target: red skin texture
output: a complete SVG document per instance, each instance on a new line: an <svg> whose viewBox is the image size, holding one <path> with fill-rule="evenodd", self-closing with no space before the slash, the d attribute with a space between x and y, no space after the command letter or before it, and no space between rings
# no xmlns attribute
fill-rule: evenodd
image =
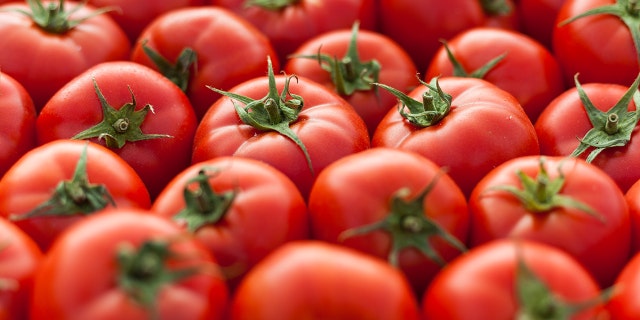
<svg viewBox="0 0 640 320"><path fill-rule="evenodd" d="M469 206L473 228L470 235L470 246L474 247L493 240L510 237L538 241L563 249L586 267L603 289L610 286L629 258L631 242L631 232L629 210L623 194L608 175L598 168L580 159L563 157L544 157L545 165L549 178L553 180L559 175L558 169L559 165L566 180L559 194L586 204L604 219L603 221L577 208L561 207L540 213L529 211L516 197L504 191L494 189L499 186L512 186L521 189L522 187L517 175L518 170L535 179L539 171L540 156L530 156L514 159L497 167L478 183L469 200Z"/></svg>
<svg viewBox="0 0 640 320"><path fill-rule="evenodd" d="M24 87L9 75L0 72L0 110L2 110L2 117L0 117L0 177L25 153L36 146L35 132L36 111L31 98Z"/></svg>
<svg viewBox="0 0 640 320"><path fill-rule="evenodd" d="M4 218L10 218L14 215L25 214L51 198L57 185L63 181L71 180L82 151L87 147L87 175L90 183L98 185L102 184L107 188L116 206L124 208L131 207L147 209L151 206L149 194L143 182L134 170L122 159L110 150L100 145L80 140L71 140L61 139L35 148L24 155L5 175L0 182L0 215ZM35 217L12 221L37 242L42 251L47 251L55 239L71 225L85 218L84 214L71 212L66 216L59 216Z"/></svg>
<svg viewBox="0 0 640 320"><path fill-rule="evenodd" d="M187 94L199 120L206 111L221 95L211 90L207 86L227 90L240 83L265 74L267 67L267 56L271 57L274 70L279 70L280 62L274 49L267 37L255 27L235 14L222 8L213 6L203 6L173 10L151 22L142 32L132 50L130 60L158 70L156 66L146 55L142 49L142 42L147 41L146 44L173 63L184 48L191 47L198 55L197 70L192 74Z"/></svg>
<svg viewBox="0 0 640 320"><path fill-rule="evenodd" d="M19 228L4 218L0 218L0 254L0 320L12 320L27 319L28 310L33 284L33 279L38 268L43 258L43 254L34 241L25 233Z"/></svg>
<svg viewBox="0 0 640 320"><path fill-rule="evenodd" d="M307 210L305 201L297 188L289 178L271 166L253 159L236 157L219 157L194 164L176 176L163 191L154 202L151 210L164 217L172 218L185 207L183 191L189 180L197 176L199 170L205 167L220 171L208 181L216 193L238 190L231 206L219 221L202 226L194 233L196 238L203 243L217 260L225 273L227 281L231 288L235 287L249 270L275 248L289 241L304 239L309 237ZM175 221L184 226L184 221Z"/></svg>
<svg viewBox="0 0 640 320"><path fill-rule="evenodd" d="M194 141L192 164L221 156L242 156L264 161L285 173L298 187L305 200L316 177L327 165L344 156L368 149L370 142L365 123L352 107L343 99L322 85L302 77L290 81L289 92L303 97L304 106L297 119L289 126L307 148L314 171L310 170L303 152L300 147L288 138L274 131L261 131L241 122L230 98L224 96L212 106L199 124ZM236 86L228 91L254 99L262 99L268 94L268 77L259 77ZM277 75L276 82L278 92L282 92L286 76Z"/></svg>
<svg viewBox="0 0 640 320"><path fill-rule="evenodd" d="M562 6L566 0L519 0L516 9L518 14L522 32L530 36L535 39L547 48L551 50L552 46L552 34L555 27L557 16Z"/></svg>
<svg viewBox="0 0 640 320"><path fill-rule="evenodd" d="M512 94L520 103L533 123L542 111L554 98L565 90L564 80L561 68L552 53L542 45L531 38L515 31L495 28L478 27L467 30L455 36L448 42L448 46L456 58L466 71L470 73L482 67L491 60L505 53L507 55L482 78L492 83ZM453 76L453 67L447 55L445 48L441 46L426 72L424 79L428 80L436 76Z"/></svg>
<svg viewBox="0 0 640 320"><path fill-rule="evenodd" d="M399 271L381 260L355 250L321 241L308 240L285 244L268 256L252 270L241 284L231 303L231 320L256 320L339 319L418 319L418 306L408 283Z"/></svg>
<svg viewBox="0 0 640 320"><path fill-rule="evenodd" d="M640 293L640 254L635 253L619 274L614 285L615 285L615 293L608 302L606 308L609 313L610 319L637 319L640 315L640 306L637 298Z"/></svg>
<svg viewBox="0 0 640 320"><path fill-rule="evenodd" d="M631 254L632 256L640 252L640 180L639 180L631 186L625 193L625 198L628 204L629 208L629 212L631 224L631 233L632 237L631 244Z"/></svg>
<svg viewBox="0 0 640 320"><path fill-rule="evenodd" d="M377 82L382 83L406 92L417 84L416 75L417 70L413 62L404 49L397 44L394 40L380 33L366 30L359 30L357 37L358 56L362 62L375 60L380 64L381 68ZM366 122L371 135L382 118L397 102L396 97L381 88L376 91L375 87L368 91L356 91L350 95L342 95L356 110ZM344 29L325 33L310 39L301 45L292 55L314 55L319 53L340 59L345 56L352 37L351 30ZM303 76L320 83L337 92L336 88L331 78L331 74L322 68L315 59L290 57L285 66L284 71L288 74Z"/></svg>
<svg viewBox="0 0 640 320"><path fill-rule="evenodd" d="M571 303L584 302L596 298L601 290L587 270L568 254L554 247L531 241L497 240L472 249L464 255L450 263L442 272L438 274L422 299L422 311L423 319L449 319L453 320L474 319L482 320L505 319L515 319L519 305L514 291L518 257L519 253L526 265L558 298ZM572 319L594 319L602 310L602 306L598 305L575 315Z"/></svg>
<svg viewBox="0 0 640 320"><path fill-rule="evenodd" d="M15 9L30 10L26 2L6 4L0 7L0 34L5 35L0 38L0 65L3 72L10 75L23 85L32 98L38 112L55 92L76 76L93 66L102 62L127 59L130 51L130 44L125 33L113 19L104 14L93 17L84 21L63 35L51 34L44 32L25 15L11 10ZM85 6L70 17L75 18L84 17L91 14L95 9L91 6ZM65 1L65 10L73 9L77 2Z"/></svg>
<svg viewBox="0 0 640 320"><path fill-rule="evenodd" d="M448 77L438 79L442 90L453 96L451 112L436 124L430 127L420 128L410 123L394 108L383 118L372 139L372 147L393 147L417 152L430 159L440 166L448 167L448 173L467 196L479 180L494 167L506 161L519 156L539 154L539 147L534 128L523 109L512 95L485 80L473 78L463 78ZM422 94L429 89L421 85L407 95L422 102Z"/></svg>

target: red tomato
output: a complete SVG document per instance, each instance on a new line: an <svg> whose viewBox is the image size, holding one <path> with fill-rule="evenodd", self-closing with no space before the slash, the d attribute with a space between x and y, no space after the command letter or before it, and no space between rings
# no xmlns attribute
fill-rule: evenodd
<svg viewBox="0 0 640 320"><path fill-rule="evenodd" d="M325 85L339 94L351 104L365 121L371 135L382 118L395 104L397 100L393 95L370 84L374 82L381 82L408 93L416 84L415 75L417 71L413 62L404 49L397 44L394 40L374 31L358 30L358 24L354 24L352 30L338 30L321 34L308 40L292 53L284 69L286 73L305 77Z"/></svg>
<svg viewBox="0 0 640 320"><path fill-rule="evenodd" d="M288 55L295 51L302 44L309 39L326 32L350 27L356 21L360 21L362 29L375 29L376 11L375 0L325 0L321 1L313 0L280 1L264 0L211 0L213 5L230 9L251 23L263 32L270 40L277 52L278 61L286 61Z"/></svg>
<svg viewBox="0 0 640 320"><path fill-rule="evenodd" d="M28 319L27 315L36 271L40 264L43 256L41 251L36 244L29 236L16 226L4 218L0 218L0 319L5 320L11 320Z"/></svg>
<svg viewBox="0 0 640 320"><path fill-rule="evenodd" d="M214 259L199 242L169 220L144 210L126 209L118 209L94 215L68 229L55 244L45 258L36 274L33 298L30 310L33 319L199 319L221 319L228 300L227 288Z"/></svg>
<svg viewBox="0 0 640 320"><path fill-rule="evenodd" d="M232 12L215 6L202 6L173 10L154 19L140 34L131 54L131 60L158 70L162 70L145 54L144 44L162 57L170 64L174 63L178 72L186 71L181 81L186 83L186 92L199 119L220 95L208 89L207 85L226 90L240 83L265 74L266 56L272 56L274 68L279 70L280 64L273 47L265 35L252 25ZM191 50L198 57L195 66L183 65L181 59L189 59L188 55L182 56L184 49Z"/></svg>
<svg viewBox="0 0 640 320"><path fill-rule="evenodd" d="M539 154L539 146L533 125L516 99L511 94L484 80L473 78L445 77L440 79L434 78L430 84L425 83L403 96L398 109L391 110L382 120L372 138L372 147L393 147L417 152L433 161L438 165L449 169L448 173L458 185L465 195L469 195L476 183L488 172L496 166L508 160L519 156Z"/></svg>
<svg viewBox="0 0 640 320"><path fill-rule="evenodd" d="M9 3L0 7L0 48L0 65L3 72L13 77L26 88L32 98L38 112L54 93L73 78L92 66L102 62L127 59L130 49L130 45L126 35L114 20L104 14L96 15L97 8L74 1L28 1L24 3ZM39 16L36 21L24 12ZM61 10L44 9L50 6ZM45 21L51 22L47 27Z"/></svg>
<svg viewBox="0 0 640 320"><path fill-rule="evenodd" d="M564 78L558 63L550 51L535 40L518 32L510 30L484 27L475 27L460 33L448 41L446 45L442 45L429 65L424 79L428 80L436 76L468 76L481 78L494 84L512 94L520 103L533 123L550 101L565 90ZM500 59L494 66L487 70L482 70L495 59ZM453 55L453 59L448 56ZM456 62L455 66L452 60Z"/></svg>
<svg viewBox="0 0 640 320"><path fill-rule="evenodd" d="M153 200L174 176L190 164L190 154L197 123L197 119L187 97L176 85L154 70L133 62L122 61L102 63L91 68L66 85L48 102L37 118L36 126L38 143L41 144L58 139L87 139L107 146L128 162L136 171L145 183Z"/></svg>
<svg viewBox="0 0 640 320"><path fill-rule="evenodd" d="M566 0L519 0L516 8L521 26L521 31L535 39L540 43L550 50L552 49L552 34L557 22L556 19L560 9Z"/></svg>
<svg viewBox="0 0 640 320"><path fill-rule="evenodd" d="M35 147L36 143L35 133L36 111L31 98L23 86L9 75L0 72L0 110L2 110L2 117L0 117L0 177L25 153Z"/></svg>
<svg viewBox="0 0 640 320"><path fill-rule="evenodd" d="M556 156L573 156L582 158L602 169L614 179L620 189L624 192L640 178L640 170L634 169L640 165L640 136L636 129L639 118L635 111L636 105L640 103L640 95L637 91L640 80L640 75L630 87L607 83L588 83L583 86L579 83L576 76L576 87L569 89L554 99L547 107L536 122L535 127L538 136L542 154Z"/></svg>
<svg viewBox="0 0 640 320"><path fill-rule="evenodd" d="M602 300L597 283L584 267L564 251L551 246L529 241L499 240L472 249L466 254L451 262L442 272L438 274L424 296L422 303L423 319L475 319L479 320L486 319L596 319L596 316L603 313Z"/></svg>
<svg viewBox="0 0 640 320"><path fill-rule="evenodd" d="M231 320L262 320L335 319L418 319L418 305L407 281L401 272L382 261L355 250L324 242L308 240L289 243L277 249L256 266L247 276L238 289L231 302Z"/></svg>
<svg viewBox="0 0 640 320"><path fill-rule="evenodd" d="M264 161L286 174L296 185L306 200L315 178L327 165L344 156L368 149L371 144L365 123L351 105L331 90L320 84L302 77L282 75L275 76L270 64L267 76L249 80L231 89L225 96L212 105L199 124L196 132L192 159L194 163L221 156L241 156Z"/></svg>
<svg viewBox="0 0 640 320"><path fill-rule="evenodd" d="M624 195L609 176L597 167L577 158L528 156L517 158L502 164L490 172L478 183L469 200L472 225L470 236L470 246L474 247L492 240L508 237L513 237L541 242L560 248L573 256L590 271L602 287L609 286L627 261L630 253L631 233L629 211Z"/></svg>
<svg viewBox="0 0 640 320"><path fill-rule="evenodd" d="M552 44L554 53L562 67L567 83L571 83L575 74L579 73L583 82L590 82L613 83L627 85L637 76L640 69L639 65L640 51L633 45L632 32L640 37L640 30L635 22L640 9L635 1L599 0L566 0L558 13L555 27L552 34ZM620 17L609 13L595 14L579 17L584 14L599 7L607 7L609 12L619 12ZM628 19L633 22L628 27L622 19Z"/></svg>
<svg viewBox="0 0 640 320"><path fill-rule="evenodd" d="M161 193L152 206L153 211L162 216L173 219L195 234L196 238L203 243L216 258L223 271L230 286L235 287L247 271L274 249L288 241L304 239L309 237L307 210L305 200L291 180L273 167L253 159L236 157L218 157L210 160L194 164L176 176Z"/></svg>
<svg viewBox="0 0 640 320"><path fill-rule="evenodd" d="M640 293L640 254L635 253L617 277L614 286L614 293L606 306L610 319L636 319L640 318L640 306L637 301L637 298Z"/></svg>
<svg viewBox="0 0 640 320"><path fill-rule="evenodd" d="M36 241L42 250L46 251L61 232L87 215L115 206L124 208L128 207L147 208L151 206L149 195L145 185L138 175L124 160L108 149L100 145L88 142L62 139L35 148L28 152L15 163L0 181L0 216L10 219Z"/></svg>
<svg viewBox="0 0 640 320"><path fill-rule="evenodd" d="M434 276L444 264L465 251L469 224L466 198L454 181L448 176L432 161L416 153L392 148L374 148L341 158L330 165L317 177L309 198L312 238L344 245L389 261L405 273L415 292L421 294Z"/></svg>
<svg viewBox="0 0 640 320"><path fill-rule="evenodd" d="M625 194L625 198L629 207L629 212L631 224L631 234L632 238L631 243L631 254L634 255L640 252L640 179L635 183L627 190Z"/></svg>

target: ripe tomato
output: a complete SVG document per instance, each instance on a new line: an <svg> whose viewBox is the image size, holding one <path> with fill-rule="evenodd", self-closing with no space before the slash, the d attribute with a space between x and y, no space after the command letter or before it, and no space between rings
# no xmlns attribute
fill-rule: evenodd
<svg viewBox="0 0 640 320"><path fill-rule="evenodd" d="M296 185L306 200L315 178L327 165L344 156L368 149L371 144L365 123L351 105L331 90L320 84L302 77L282 75L275 76L273 69L269 63L268 76L255 78L238 85L227 92L214 89L225 96L212 105L199 124L195 135L192 162L195 163L221 156L241 156L264 161L286 174Z"/></svg>
<svg viewBox="0 0 640 320"><path fill-rule="evenodd" d="M43 258L43 254L34 241L25 233L15 225L4 218L0 218L0 319L5 320L11 320L28 319L28 312L35 274Z"/></svg>
<svg viewBox="0 0 640 320"><path fill-rule="evenodd" d="M68 229L55 244L45 258L36 274L33 298L30 310L32 319L221 319L228 300L227 288L214 259L202 245L169 220L140 209L114 209L114 211L94 215Z"/></svg>
<svg viewBox="0 0 640 320"><path fill-rule="evenodd" d="M92 66L101 62L127 59L131 47L126 35L114 20L105 14L96 14L102 11L89 5L73 1L45 1L35 0L22 3L15 2L0 6L0 48L0 65L3 72L13 77L26 88L33 100L35 107L39 111L54 93L73 78ZM50 6L56 10L49 9Z"/></svg>
<svg viewBox="0 0 640 320"><path fill-rule="evenodd" d="M640 81L640 75L630 87L608 83L588 83L582 86L575 77L576 86L564 92L550 103L534 124L539 140L541 153L545 155L579 157L601 168L615 180L619 188L624 192L640 178L640 170L633 169L640 165L640 137L636 127L640 118L636 111L636 106L640 104L640 93L637 92Z"/></svg>
<svg viewBox="0 0 640 320"><path fill-rule="evenodd" d="M91 68L67 84L47 103L37 118L36 126L38 143L41 144L58 139L87 139L105 145L122 157L135 169L145 183L153 199L175 175L190 164L190 154L197 123L196 117L187 97L176 85L154 70L133 62L121 61L102 63Z"/></svg>
<svg viewBox="0 0 640 320"><path fill-rule="evenodd" d="M145 53L145 45L171 65L175 61L175 70L168 71L178 73L168 77L183 77L178 82L185 83L184 87L199 120L206 111L221 95L208 89L207 85L226 90L244 81L263 75L267 66L266 56L274 56L273 65L279 71L280 63L268 38L254 26L230 11L214 6L201 6L173 10L156 18L141 32L131 54L130 60L167 73ZM188 65L190 52L198 58L194 66Z"/></svg>
<svg viewBox="0 0 640 320"><path fill-rule="evenodd" d="M488 319L594 319L603 312L603 301L608 293L601 294L597 283L585 268L567 253L554 247L531 241L505 240L494 241L472 249L452 262L438 274L425 294L422 303L423 319L475 319L479 320Z"/></svg>
<svg viewBox="0 0 640 320"><path fill-rule="evenodd" d="M640 293L640 254L635 253L617 277L614 285L615 291L612 297L608 302L606 306L610 319L638 319L640 316L640 306L637 302L637 298Z"/></svg>
<svg viewBox="0 0 640 320"><path fill-rule="evenodd" d="M237 157L218 157L213 159L194 164L177 175L155 200L151 209L159 215L172 219L182 225L207 247L222 268L229 285L234 288L248 270L275 248L289 241L308 238L309 234L306 203L296 186L288 177L271 166L253 159Z"/></svg>
<svg viewBox="0 0 640 320"><path fill-rule="evenodd" d="M640 252L640 180L636 181L625 193L625 198L629 207L629 211L631 226L631 234L632 238L631 243L631 255L634 255Z"/></svg>
<svg viewBox="0 0 640 320"><path fill-rule="evenodd" d="M143 182L133 169L124 160L108 149L98 144L82 141L61 139L37 147L28 152L15 163L0 181L0 216L10 219L36 241L42 250L46 251L61 232L87 215L112 207L135 207L148 209L151 205L149 194Z"/></svg>
<svg viewBox="0 0 640 320"><path fill-rule="evenodd" d="M517 158L502 164L490 172L478 183L469 200L469 209L471 216L470 246L477 246L495 239L514 237L542 242L560 248L573 256L591 272L600 285L604 287L611 285L617 274L628 260L630 253L631 233L629 211L624 195L609 176L599 168L578 158L529 156Z"/></svg>
<svg viewBox="0 0 640 320"><path fill-rule="evenodd" d="M475 27L459 33L441 46L432 60L426 72L425 80L438 76L468 76L481 78L490 82L512 94L520 103L533 123L538 116L550 101L566 89L562 72L558 63L550 51L535 40L518 32L510 30L484 27ZM494 59L500 59L497 63L487 70L482 70L490 66Z"/></svg>
<svg viewBox="0 0 640 320"><path fill-rule="evenodd" d="M373 82L381 82L407 93L416 83L415 75L417 70L413 62L404 49L397 44L394 40L380 33L367 30L359 30L359 25L355 23L351 31L345 30L338 30L324 33L308 40L292 53L284 69L286 73L302 76L325 85L345 98L356 110L366 123L371 135L382 118L395 104L397 100L393 95L371 84Z"/></svg>
<svg viewBox="0 0 640 320"><path fill-rule="evenodd" d="M628 86L638 74L640 54L638 47L640 43L634 45L640 34L640 30L637 25L638 15L640 9L636 1L620 0L566 0L558 13L555 27L552 34L552 44L554 53L562 67L567 83L571 83L575 74L579 73L583 82L614 83ZM625 21L629 22L628 26Z"/></svg>
<svg viewBox="0 0 640 320"><path fill-rule="evenodd" d="M548 49L552 51L552 35L556 24L557 16L562 6L566 0L519 0L516 7L517 12L522 32L532 37Z"/></svg>
<svg viewBox="0 0 640 320"><path fill-rule="evenodd" d="M254 320L343 319L418 319L418 305L407 281L399 271L383 261L355 250L321 241L306 240L288 243L275 250L250 271L232 298L230 319L235 320L247 319Z"/></svg>
<svg viewBox="0 0 640 320"><path fill-rule="evenodd" d="M35 147L36 143L35 133L36 111L31 98L24 87L18 82L10 76L4 73L0 72L0 110L2 110L2 117L0 117L0 177L25 153Z"/></svg>
<svg viewBox="0 0 640 320"><path fill-rule="evenodd" d="M433 78L430 84L424 83L405 95L399 93L400 100L398 109L391 110L381 121L372 138L372 147L393 147L417 152L430 159L440 166L448 168L448 173L468 197L477 182L491 169L507 160L521 156L539 154L539 146L533 125L514 96L483 79L453 77Z"/></svg>

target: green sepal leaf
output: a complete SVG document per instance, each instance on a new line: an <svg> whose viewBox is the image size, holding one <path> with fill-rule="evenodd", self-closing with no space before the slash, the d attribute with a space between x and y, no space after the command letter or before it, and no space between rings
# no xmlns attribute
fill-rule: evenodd
<svg viewBox="0 0 640 320"><path fill-rule="evenodd" d="M191 77L191 70L193 69L197 70L197 55L196 51L189 47L183 49L174 63L172 63L159 53L148 46L147 45L147 41L142 42L142 48L145 53L158 68L163 75L174 83L185 93L188 89Z"/></svg>
<svg viewBox="0 0 640 320"><path fill-rule="evenodd" d="M492 70L499 63L506 57L507 53L504 53L490 60L484 65L477 69L469 73L462 65L451 50L446 40L440 40L447 54L449 60L452 64L453 68L453 76L462 77L470 77L474 78L483 79L488 72Z"/></svg>

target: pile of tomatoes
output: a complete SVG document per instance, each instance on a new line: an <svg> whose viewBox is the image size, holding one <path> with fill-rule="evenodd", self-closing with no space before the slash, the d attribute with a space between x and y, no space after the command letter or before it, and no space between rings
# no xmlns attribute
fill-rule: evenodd
<svg viewBox="0 0 640 320"><path fill-rule="evenodd" d="M0 319L630 319L640 319L640 175L640 141L636 106L640 105L640 4L634 0L168 0L0 1Z"/></svg>

